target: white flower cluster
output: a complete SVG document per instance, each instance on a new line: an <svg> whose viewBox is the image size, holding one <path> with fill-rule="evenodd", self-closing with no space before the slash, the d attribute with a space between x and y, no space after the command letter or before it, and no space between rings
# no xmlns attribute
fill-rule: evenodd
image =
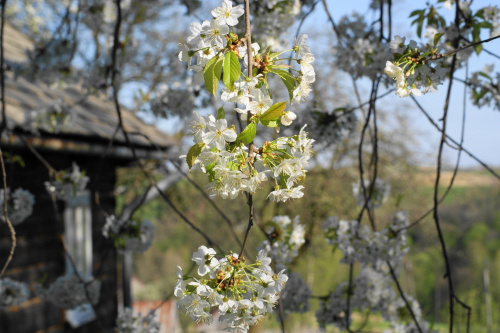
<svg viewBox="0 0 500 333"><path fill-rule="evenodd" d="M352 293L350 299L350 309L356 309L360 311L380 312L383 318L391 324L391 329L383 332L386 333L392 332L411 333L418 332L414 324L403 299L393 287L393 281L390 273L389 268L385 262L379 260L371 264L362 264L359 274L353 280L352 287ZM353 321L351 317L345 318L346 308L346 302L348 290L348 281L337 286L336 291L331 293L327 299L322 301L316 315L319 325L323 328L328 324L332 324L341 329L345 329ZM422 318L419 304L414 299L407 295L405 295L411 306L413 312L422 331L426 333L430 332L428 324ZM409 321L409 323L404 323L404 321Z"/></svg>
<svg viewBox="0 0 500 333"><path fill-rule="evenodd" d="M9 278L0 279L0 310L2 307L15 306L19 306L23 303L28 300L30 295L28 287L25 283L20 282L13 280Z"/></svg>
<svg viewBox="0 0 500 333"><path fill-rule="evenodd" d="M496 6L488 6L483 8L483 13L485 22L490 22L492 23L492 27L490 29L490 37L494 37L499 35L500 33L500 21L499 8Z"/></svg>
<svg viewBox="0 0 500 333"><path fill-rule="evenodd" d="M228 127L225 119L216 120L211 114L207 120L195 113L197 119L193 124L193 133L195 137L195 142L200 140L203 145L203 149L194 162L200 165L202 171L208 174L210 182L206 187L211 198L218 197L235 199L241 190L253 193L261 187L261 183L267 181L269 177L274 178L276 187L267 197L275 202L284 201L294 198L301 198L303 194L302 190L305 186L299 185L305 178L306 167L312 154L312 145L314 140L308 138L303 126L298 136L288 137L282 137L273 141L266 141L260 149L256 152L255 161L253 168L247 167L248 155L244 146L237 150L231 151L220 149L225 146L227 141L236 139L236 133Z"/></svg>
<svg viewBox="0 0 500 333"><path fill-rule="evenodd" d="M335 56L339 68L357 78L365 76L373 80L379 77L385 66L386 61L391 55L387 45L379 41L379 36L377 36L371 25L366 24L364 17L354 12L353 15L342 17L337 27L340 34L340 39L335 51Z"/></svg>
<svg viewBox="0 0 500 333"><path fill-rule="evenodd" d="M148 220L141 221L132 220L124 221L116 218L114 215L106 216L106 222L102 229L102 233L105 238L113 237L115 243L115 247L120 251L129 251L137 253L142 253L152 246L154 235L154 225Z"/></svg>
<svg viewBox="0 0 500 333"><path fill-rule="evenodd" d="M299 215L292 220L287 216L276 216L267 224L270 226L266 233L268 238L261 243L257 250L264 251L269 254L276 266L276 270L281 270L286 268L298 254L298 251L305 242L305 226L299 223ZM289 279L285 287L281 293L281 309L285 316L293 312L307 312L309 309L309 300L311 291L309 287L298 273L292 272L288 273Z"/></svg>
<svg viewBox="0 0 500 333"><path fill-rule="evenodd" d="M437 48L432 48L429 44L417 46L416 42L412 40L406 46L405 41L405 37L396 36L390 43L390 48L394 58L393 62L387 60L384 72L396 81L396 94L401 97L405 97L411 95L419 96L423 93L432 93L437 91L437 85L441 85L445 78L448 70L442 66L441 62L434 62L434 67L431 67L427 58L435 54Z"/></svg>
<svg viewBox="0 0 500 333"><path fill-rule="evenodd" d="M49 182L45 182L45 186L49 194L54 194L56 198L61 200L65 200L70 197L73 197L83 192L85 189L89 180L89 177L85 175L85 171L81 171L78 165L73 161L71 172L70 170L63 170L58 172L52 181Z"/></svg>
<svg viewBox="0 0 500 333"><path fill-rule="evenodd" d="M298 254L298 250L305 242L305 226L299 223L299 216L297 216L292 220L287 216L275 216L269 224L270 226L269 230L267 231L268 239L264 240L258 248L258 250L265 250L276 264L277 269L281 269L291 262Z"/></svg>
<svg viewBox="0 0 500 333"><path fill-rule="evenodd" d="M178 116L182 118L188 117L191 113L189 111L194 109L194 91L191 77L188 77L184 88L180 82L175 82L170 86L164 83L159 85L153 95L149 100L151 111L157 116L167 118L170 116ZM143 103L142 99L139 103Z"/></svg>
<svg viewBox="0 0 500 333"><path fill-rule="evenodd" d="M295 272L288 273L289 278L284 288L281 292L280 296L281 300L281 305L283 312L285 316L293 312L300 313L308 312L310 309L309 299L310 299L312 292L308 285L301 276L301 275Z"/></svg>
<svg viewBox="0 0 500 333"><path fill-rule="evenodd" d="M499 14L499 8L496 6L489 6L480 8L476 11L471 10L472 1L460 1L458 4L461 15L459 28L451 21L448 25L444 25L444 18L441 24L436 21L426 26L424 37L429 38L429 45L433 42L437 33L443 36L439 38L437 45L444 53L452 52L458 47L466 46L473 42L479 42L480 36L483 36L483 29L489 30L490 37L498 36L500 27ZM462 67L475 51L478 53L482 51L482 45L465 48L454 54L456 59L455 68ZM452 57L446 57L439 60L445 67L451 65ZM446 1L444 8L452 9L451 1ZM431 21L427 19L427 24ZM454 44L458 41L458 45Z"/></svg>
<svg viewBox="0 0 500 333"><path fill-rule="evenodd" d="M355 132L357 124L357 117L355 112L353 112L346 107L343 113L329 112L317 110L311 112L311 116L314 121L312 121L310 132L312 136L316 138L317 142L324 147L330 145L335 145L340 144L343 140L347 139Z"/></svg>
<svg viewBox="0 0 500 333"><path fill-rule="evenodd" d="M453 41L461 36L466 36L468 33L468 29L465 28L461 29L457 29L453 22L451 25L437 28L433 25L428 25L425 30L423 37L428 38L428 44L433 44L436 34L442 34L443 36L439 38L439 40L436 46L436 49L442 50L443 53L451 52L455 49ZM473 48L466 48L455 54L456 58L456 63L455 68L462 67L469 58L473 54L474 50ZM446 57L436 61L444 67L449 67L452 61L452 57ZM460 42L459 46L465 45L465 43ZM462 5L465 2L461 2Z"/></svg>
<svg viewBox="0 0 500 333"><path fill-rule="evenodd" d="M307 45L307 41L308 35L304 34L298 38L294 41L294 45L293 50L301 56L297 61L300 65L300 75L298 79L298 83L297 87L293 90L293 101L299 103L307 98L309 94L312 90L310 86L315 82L316 75L313 67L311 62L314 62L314 56Z"/></svg>
<svg viewBox="0 0 500 333"><path fill-rule="evenodd" d="M7 188L7 207L8 217L10 221L13 225L17 225L21 223L28 217L32 214L33 210L33 206L35 202L34 196L27 190L20 188L16 189L11 195L10 188ZM3 189L0 189L0 221L5 221L4 213L3 210L5 197Z"/></svg>
<svg viewBox="0 0 500 333"><path fill-rule="evenodd" d="M129 237L126 239L125 248L126 251L131 251L135 253L143 253L152 246L154 235L154 226L151 222L147 220L143 220L140 224L139 237Z"/></svg>
<svg viewBox="0 0 500 333"><path fill-rule="evenodd" d="M57 133L71 126L74 121L74 117L70 110L70 109L62 99L58 99L52 104L44 107L38 110L34 110L24 113L23 128L28 129L34 133L38 133L40 130L52 133ZM51 48L47 48L47 50L51 50Z"/></svg>
<svg viewBox="0 0 500 333"><path fill-rule="evenodd" d="M465 22L466 22L470 25L471 21L475 18L479 18L483 17L485 22L491 23L482 27L486 28L490 30L490 37L498 36L499 34L500 25L499 8L496 6L488 6L481 8L474 14L470 8L472 1L460 1L458 4L462 15ZM446 0L444 3L444 7L452 11L452 3L456 2L453 0ZM462 35L465 36L465 34Z"/></svg>
<svg viewBox="0 0 500 333"><path fill-rule="evenodd" d="M213 21L195 22L190 25L191 34L187 39L187 45L180 44L179 60L188 62L188 68L195 72L195 81L204 81L207 90L215 96L221 76L224 86L220 98L225 102L240 104L234 110L243 120L247 121L247 127L238 135L233 124L230 126L225 118L224 108L219 109L217 116L209 115L207 119L194 112L195 120L192 127L195 143L185 157L190 168L195 164L199 164L204 172L208 174L210 182L207 187L211 197L234 198L243 190L253 194L269 176L275 178L275 190L267 196L274 201L285 201L303 196L301 184L305 177L305 168L311 156L313 140L307 138L307 133L302 129L298 136L279 138L273 141L266 141L261 148L253 148L250 153L244 144L250 144L256 136L258 123L268 127L279 129L279 125L289 126L296 118L295 113L286 110L286 102L273 103L267 80L268 75L276 75L283 81L289 93L290 100L299 103L304 100L311 91L311 85L315 80L315 73L312 64L314 57L306 43L308 35L301 35L294 43L292 50L296 56L295 60L300 66L300 70L294 69L298 74L294 76L288 70L288 65L278 63L287 59L278 59L282 53L273 52L268 48L261 55L258 43L252 44L253 54L253 79L246 77L241 70L240 59L243 58L243 65L248 67L245 40L240 38L232 31L244 9L240 6L233 7L231 1L224 0L221 6L212 11Z"/></svg>
<svg viewBox="0 0 500 333"><path fill-rule="evenodd" d="M252 33L264 47L270 47L274 50L279 51L283 51L283 45L286 45L283 37L287 38L289 36L288 31L291 27L300 13L301 13L302 7L301 1L297 0L265 0L263 1L254 1L255 6L251 6L254 28Z"/></svg>
<svg viewBox="0 0 500 333"><path fill-rule="evenodd" d="M372 209L380 207L387 199L390 193L390 186L389 182L379 178L376 178L374 185L373 190L370 197L370 181L366 179L363 182L368 197L368 206ZM352 184L353 194L359 206L365 206L365 199L363 189L361 185L361 181Z"/></svg>
<svg viewBox="0 0 500 333"><path fill-rule="evenodd" d="M58 278L51 284L49 288L45 289L40 285L35 285L35 290L37 295L49 301L60 308L69 310L74 309L82 305L90 303L95 304L98 302L100 293L101 282L98 280L82 277L84 284L77 275L71 273L70 275L62 276Z"/></svg>
<svg viewBox="0 0 500 333"><path fill-rule="evenodd" d="M471 77L469 81L471 86L471 95L473 104L479 107L481 107L485 105L489 106L493 103L493 107L500 111L500 73L496 72L496 77L494 80L492 73L494 68L493 64L484 67L481 71L472 73Z"/></svg>
<svg viewBox="0 0 500 333"><path fill-rule="evenodd" d="M402 260L408 249L406 242L406 228L409 224L407 212L398 212L392 215L390 225L383 230L373 232L366 226L360 226L358 221L340 221L335 217L328 218L323 225L327 240L330 244L335 245L342 251L343 255L341 262L349 264L360 262L361 266L358 276L354 278L351 286L350 303L351 314L354 307L361 311L380 312L385 320L390 322L393 330L385 332L416 332L414 324L403 299L393 287L393 278L388 263L393 267L394 274L398 275ZM341 329L350 325L351 317L345 318L349 283L345 282L339 285L336 290L320 303L320 307L316 314L318 321L323 328L326 324L332 324ZM413 312L423 332L430 332L427 323L422 319L420 308L417 302L405 295L411 304ZM412 322L404 325L402 321Z"/></svg>
<svg viewBox="0 0 500 333"><path fill-rule="evenodd" d="M224 321L230 325L231 332L243 333L248 331L250 325L254 325L268 313L272 312L279 298L279 294L283 289L288 278L283 270L276 274L270 266L271 260L264 251L259 251L255 264L247 264L245 259L232 253L217 260L215 249L200 246L198 251L194 252L192 258L198 266L198 277L183 276L182 268L178 266L177 277L177 282L173 293L180 298L177 305L180 310L190 316L192 320L201 323L210 324L213 320L211 309L217 308L220 315L220 321Z"/></svg>
<svg viewBox="0 0 500 333"><path fill-rule="evenodd" d="M141 313L135 316L134 317L133 309L129 308L125 308L119 315L116 322L116 331L119 333L158 333L160 330L160 323L156 319L156 315L154 310L151 310L147 315L143 317Z"/></svg>
<svg viewBox="0 0 500 333"><path fill-rule="evenodd" d="M392 313L393 310L404 306L392 286L392 281L389 275L380 272L379 267L387 270L387 265L381 261L376 261L373 267L369 264L363 264L361 268L358 276L353 279L352 287L352 293L350 299L350 309L356 308L362 311L366 310L377 311L381 311L384 319L389 320L386 313ZM320 303L319 310L315 313L320 326L324 328L328 324L332 324L341 329L346 329L351 322L352 318L345 318L346 308L346 302L348 291L348 282L343 282L337 286L335 292L332 292L327 299Z"/></svg>
<svg viewBox="0 0 500 333"><path fill-rule="evenodd" d="M234 26L238 23L238 19L244 12L242 6L233 7L231 0L223 0L222 6L215 9L212 12L213 19L210 21L205 21L200 24L199 22L193 22L190 26L191 35L186 38L187 45L183 44L179 44L180 51L179 58L182 62L188 62L188 68L193 70L198 75L195 75L195 82L203 83L203 69L209 60L215 56L217 52L227 46L227 36L230 32L230 26ZM196 60L194 65L191 64L191 59L194 55ZM244 54L244 49L241 50Z"/></svg>
<svg viewBox="0 0 500 333"><path fill-rule="evenodd" d="M326 235L327 242L338 247L342 252L344 256L340 262L351 264L356 261L367 264L372 263L378 260L390 261L396 263L400 261L408 251L406 244L406 229L404 229L409 223L407 212L399 212L392 215L389 228L385 228L379 231L373 231L367 226L360 225L357 220L348 221L344 220L340 220L335 216L327 218L323 224L323 229Z"/></svg>

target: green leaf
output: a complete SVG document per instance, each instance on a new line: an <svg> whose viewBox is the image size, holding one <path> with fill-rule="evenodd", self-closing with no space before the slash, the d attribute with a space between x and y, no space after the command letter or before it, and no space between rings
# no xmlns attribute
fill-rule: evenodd
<svg viewBox="0 0 500 333"><path fill-rule="evenodd" d="M213 170L216 165L217 165L215 161L207 166L205 166L205 169L207 173L209 182L213 181L215 177L215 171Z"/></svg>
<svg viewBox="0 0 500 333"><path fill-rule="evenodd" d="M279 124L279 118L275 118L277 119L268 120L264 120L260 119L260 121L264 126L272 128L277 127Z"/></svg>
<svg viewBox="0 0 500 333"><path fill-rule="evenodd" d="M439 40L444 34L445 33L436 33L433 39L433 45L436 46Z"/></svg>
<svg viewBox="0 0 500 333"><path fill-rule="evenodd" d="M271 52L269 55L269 59L271 60L273 59L281 54L280 52Z"/></svg>
<svg viewBox="0 0 500 333"><path fill-rule="evenodd" d="M19 155L12 155L7 152L4 152L3 154L6 162L9 163L18 163L21 167L25 167L25 163L21 156Z"/></svg>
<svg viewBox="0 0 500 333"><path fill-rule="evenodd" d="M227 89L231 91L234 90L234 83L239 79L241 72L240 64L238 58L234 52L228 52L225 56L223 66L224 71L223 72L223 82Z"/></svg>
<svg viewBox="0 0 500 333"><path fill-rule="evenodd" d="M212 66L213 66L218 59L218 57L215 57L215 56L208 60L208 61L205 66L203 71L204 73Z"/></svg>
<svg viewBox="0 0 500 333"><path fill-rule="evenodd" d="M485 22L482 22L474 24L474 28L480 28L493 29L494 26L493 25L491 22L483 21Z"/></svg>
<svg viewBox="0 0 500 333"><path fill-rule="evenodd" d="M417 29L417 34L419 38L421 38L423 25L423 20L422 20L418 22Z"/></svg>
<svg viewBox="0 0 500 333"><path fill-rule="evenodd" d="M410 13L409 17L416 16L416 15L420 16L426 11L424 10L414 10L414 11Z"/></svg>
<svg viewBox="0 0 500 333"><path fill-rule="evenodd" d="M282 116L286 107L286 102L278 102L280 103L276 103L263 113L260 117L261 120L271 120Z"/></svg>
<svg viewBox="0 0 500 333"><path fill-rule="evenodd" d="M475 27L474 28L472 31L472 35L473 39L472 42L479 42L480 40L480 29Z"/></svg>
<svg viewBox="0 0 500 333"><path fill-rule="evenodd" d="M279 177L280 183L280 187L283 188L287 188L286 182L290 176L283 173L280 173Z"/></svg>
<svg viewBox="0 0 500 333"><path fill-rule="evenodd" d="M246 144L250 144L253 140L255 138L256 132L256 125L255 123L251 123L246 126L246 128L239 134L238 135L236 141L238 142L242 142Z"/></svg>
<svg viewBox="0 0 500 333"><path fill-rule="evenodd" d="M472 16L474 17L478 17L483 19L484 21L484 8L483 8L479 10Z"/></svg>
<svg viewBox="0 0 500 333"><path fill-rule="evenodd" d="M293 89L294 91L296 85L296 81L295 77L291 75L291 74L284 70L279 70L277 69L271 72L279 76L285 85L288 91L290 100L290 102L293 98Z"/></svg>
<svg viewBox="0 0 500 333"><path fill-rule="evenodd" d="M488 91L488 90L483 88L477 96L477 100L478 100L484 97L484 96Z"/></svg>
<svg viewBox="0 0 500 333"><path fill-rule="evenodd" d="M441 28L442 27L446 26L446 22L444 18L441 16L438 17L440 24Z"/></svg>
<svg viewBox="0 0 500 333"><path fill-rule="evenodd" d="M481 76L482 76L490 80L491 82L492 80L492 78L490 76L483 72L482 72L477 73Z"/></svg>
<svg viewBox="0 0 500 333"><path fill-rule="evenodd" d="M477 44L479 45L474 46L474 51L475 49L476 54L480 54L482 50L482 44Z"/></svg>
<svg viewBox="0 0 500 333"><path fill-rule="evenodd" d="M418 22L422 20L423 20L423 18L419 18L421 17L414 19L411 23L411 25L413 25Z"/></svg>
<svg viewBox="0 0 500 333"><path fill-rule="evenodd" d="M189 167L190 170L194 164L194 163L197 158L201 153L204 147L205 147L205 143L203 141L192 146L189 151L186 157L186 161Z"/></svg>
<svg viewBox="0 0 500 333"><path fill-rule="evenodd" d="M232 161L230 161L226 163L226 167L231 170L239 170L239 163L236 163Z"/></svg>
<svg viewBox="0 0 500 333"><path fill-rule="evenodd" d="M220 107L217 111L217 117L218 121L220 119L224 119L225 117L225 112L223 107Z"/></svg>
<svg viewBox="0 0 500 333"><path fill-rule="evenodd" d="M218 82L220 78L222 69L223 59L221 56L217 56L210 59L205 66L203 74L206 88L208 92L216 96L218 86Z"/></svg>
<svg viewBox="0 0 500 333"><path fill-rule="evenodd" d="M149 100L149 94L143 92L142 89L139 89L139 93L142 101L144 102L148 102Z"/></svg>
<svg viewBox="0 0 500 333"><path fill-rule="evenodd" d="M473 42L477 42L480 41L480 29L475 27L474 28L472 31ZM482 51L482 44L477 44L479 45L474 46L474 49L477 55L478 54Z"/></svg>

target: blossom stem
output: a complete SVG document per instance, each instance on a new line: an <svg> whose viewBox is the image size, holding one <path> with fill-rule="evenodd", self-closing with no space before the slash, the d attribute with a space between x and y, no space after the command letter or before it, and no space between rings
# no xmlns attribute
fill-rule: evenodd
<svg viewBox="0 0 500 333"><path fill-rule="evenodd" d="M488 39L475 42L468 44L446 53L440 54L436 54L430 57L423 59L423 61L436 60L447 57L465 49L489 42L494 40L500 38L500 35L498 35Z"/></svg>
<svg viewBox="0 0 500 333"><path fill-rule="evenodd" d="M0 34L0 69L1 101L1 105L2 121L0 129L0 136L5 128L7 127L7 121L6 112L4 74L4 63L3 44L4 20L5 12L6 0L2 0L1 4L2 6L1 11ZM6 270L9 264L12 259L15 249L16 245L16 240L15 231L13 226L8 217L7 210L7 191L6 174L5 167L3 159L3 153L0 148L0 161L2 172L3 185L4 197L4 202L3 213L10 232L11 238L11 247L9 255L0 273L0 278L2 277Z"/></svg>
<svg viewBox="0 0 500 333"><path fill-rule="evenodd" d="M251 37L250 14L250 9L249 0L245 0L244 6L245 24L245 38L247 46L248 68L248 78L252 80L252 71L253 57ZM253 197L251 193L248 193L248 198L249 216L248 225L245 234L242 247L239 255L240 259L243 254L249 233L253 223L254 208L253 207ZM249 145L248 160L249 158L249 169L253 166L254 156L254 152L255 146L253 140ZM251 113L249 110L247 113L247 124L250 124ZM251 89L248 93L251 94Z"/></svg>
<svg viewBox="0 0 500 333"><path fill-rule="evenodd" d="M16 245L16 234L13 226L8 217L7 206L7 191L6 174L5 167L3 159L3 153L0 148L0 163L2 171L3 189L4 197L3 202L4 200L3 211L4 217L9 229L11 236L11 248L7 259L0 273L0 278L3 276L14 254L15 249ZM3 24L3 19L2 22Z"/></svg>

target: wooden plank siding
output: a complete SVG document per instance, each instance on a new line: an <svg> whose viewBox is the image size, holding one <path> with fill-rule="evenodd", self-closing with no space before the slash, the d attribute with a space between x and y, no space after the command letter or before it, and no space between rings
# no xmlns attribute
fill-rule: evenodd
<svg viewBox="0 0 500 333"><path fill-rule="evenodd" d="M43 277L49 283L65 273L65 259L61 237L64 231L64 226L57 222L51 199L44 186L44 181L48 180L48 171L31 153L25 151L20 154L27 165L23 168L16 166L7 166L8 185L13 189L21 187L33 193L36 201L32 215L15 227L18 241L14 256L5 276L32 285ZM68 169L74 160L90 178L88 186L92 194L99 192L100 206L92 202L93 265L94 276L102 282L100 300L96 307L106 328L110 329L114 327L118 307L117 298L117 255L112 242L102 236L101 229L105 222L105 216L102 212L114 213L115 203L113 192L115 186L117 161L107 159L100 169L99 158L90 159L84 156L73 154L52 153L43 155L55 169ZM33 298L18 307L11 307L7 309L0 309L0 333L30 333L39 331L62 332L100 332L100 327L95 321L73 331L64 320L64 313L52 304L37 298ZM0 228L0 256L2 265L10 249L10 237L7 227L3 224ZM62 216L63 202L58 202L58 213Z"/></svg>

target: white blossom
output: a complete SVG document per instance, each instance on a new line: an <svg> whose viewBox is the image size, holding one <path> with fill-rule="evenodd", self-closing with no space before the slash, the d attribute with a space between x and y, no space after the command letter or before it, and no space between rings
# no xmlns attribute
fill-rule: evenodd
<svg viewBox="0 0 500 333"><path fill-rule="evenodd" d="M120 311L119 315L116 321L116 331L119 333L156 333L160 332L160 323L156 319L156 315L155 310L151 310L147 315L143 317L141 313L134 315L132 308L126 308L122 311Z"/></svg>
<svg viewBox="0 0 500 333"><path fill-rule="evenodd" d="M15 306L19 306L23 303L28 300L29 296L29 291L28 287L25 283L16 281L9 278L0 279L0 310L2 307Z"/></svg>
<svg viewBox="0 0 500 333"><path fill-rule="evenodd" d="M234 26L238 24L238 18L244 14L244 10L242 6L237 6L233 8L231 0L223 0L222 6L215 9L211 12L213 17L221 24L226 24L229 26Z"/></svg>
<svg viewBox="0 0 500 333"><path fill-rule="evenodd" d="M229 32L229 28L227 24L222 24L216 20L211 20L208 25L204 22L202 26L201 34L205 36L203 40L213 46L213 47L222 48L225 46L226 42L224 35L227 35Z"/></svg>
<svg viewBox="0 0 500 333"><path fill-rule="evenodd" d="M3 207L4 205L4 200L7 200L7 209L8 217L10 221L13 225L17 225L21 223L27 219L32 213L35 200L34 196L29 191L22 188L17 188L12 194L9 188L7 188L7 195L5 196L3 189L0 189L0 206ZM0 213L0 221L5 222L5 218L3 210Z"/></svg>
<svg viewBox="0 0 500 333"><path fill-rule="evenodd" d="M75 274L69 274L71 275L62 276L55 280L48 289L38 288L38 295L49 301L60 308L69 310L77 308L79 306L89 303L96 304L99 299L101 283L100 281L82 276L80 278Z"/></svg>
<svg viewBox="0 0 500 333"><path fill-rule="evenodd" d="M71 170L64 170L60 171L55 175L54 179L49 182L45 182L45 187L49 194L53 194L58 199L62 200L66 200L69 198L74 197L84 192L87 185L89 181L89 177L87 176L85 171L81 171L78 165L73 161Z"/></svg>
<svg viewBox="0 0 500 333"><path fill-rule="evenodd" d="M255 264L247 264L245 259L232 252L217 260L215 251L204 246L200 246L198 250L193 255L193 260L200 266L199 277L190 277L186 276L180 277L183 271L179 268L177 275L179 280L184 279L189 282L184 291L176 293L180 299L177 303L179 310L185 313L195 322L209 324L213 321L211 310L217 306L221 321L228 323L232 332L247 332L249 326L254 325L268 313L272 311L278 299L278 294L285 286L288 277L283 269L276 275L270 267L271 259L267 257L265 251L259 251ZM210 274L206 277L208 270Z"/></svg>

